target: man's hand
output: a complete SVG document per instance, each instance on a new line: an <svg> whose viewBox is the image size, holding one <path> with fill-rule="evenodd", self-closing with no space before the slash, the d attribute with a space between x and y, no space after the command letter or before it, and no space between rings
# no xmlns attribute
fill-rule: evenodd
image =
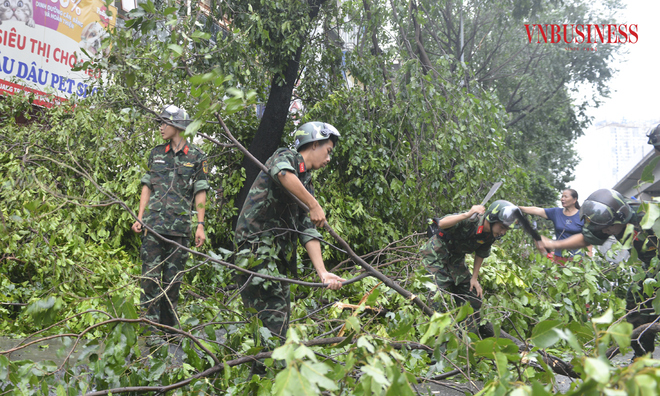
<svg viewBox="0 0 660 396"><path fill-rule="evenodd" d="M323 210L320 205L316 204L313 208L312 206L310 209L309 215L312 222L316 227L323 227L326 220L325 214Z"/></svg>
<svg viewBox="0 0 660 396"><path fill-rule="evenodd" d="M198 224L197 229L195 235L195 247L201 247L204 243L206 239L203 225L202 224Z"/></svg>
<svg viewBox="0 0 660 396"><path fill-rule="evenodd" d="M478 298L482 298L483 296L483 291L478 279L477 279L473 277L473 278L470 279L470 287L469 291L471 291L474 289L476 294Z"/></svg>
<svg viewBox="0 0 660 396"><path fill-rule="evenodd" d="M470 210L467 214L467 217L471 217L472 215L476 213L481 214L485 213L486 208L482 205L473 205Z"/></svg>
<svg viewBox="0 0 660 396"><path fill-rule="evenodd" d="M536 244L537 249L541 254L546 255L548 254L546 247L543 242L544 241L535 241L535 246Z"/></svg>
<svg viewBox="0 0 660 396"><path fill-rule="evenodd" d="M137 220L139 221L135 221L131 228L135 233L141 233L143 229L142 227L141 220Z"/></svg>
<svg viewBox="0 0 660 396"><path fill-rule="evenodd" d="M327 289L336 290L340 289L342 286L341 282L346 280L334 274L329 272L325 272L320 276L321 278L322 283L327 283L328 285Z"/></svg>
<svg viewBox="0 0 660 396"><path fill-rule="evenodd" d="M546 251L547 250L555 250L555 241L552 240L544 236L541 236L542 240L542 244ZM542 251L540 249L538 250L542 252L540 253L545 253ZM537 246L538 248L538 243Z"/></svg>

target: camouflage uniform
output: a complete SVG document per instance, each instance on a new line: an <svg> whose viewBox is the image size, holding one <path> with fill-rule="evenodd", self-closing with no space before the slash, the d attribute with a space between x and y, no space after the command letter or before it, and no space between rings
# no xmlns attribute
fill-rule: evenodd
<svg viewBox="0 0 660 396"><path fill-rule="evenodd" d="M453 226L441 231L442 235L437 234L432 237L421 250L423 264L432 275L437 286L454 294L454 299L457 305L463 305L466 301L470 303L476 313L481 309L481 302L474 293L470 291L470 284L471 274L465 263L465 255L472 253L479 257L486 258L490 255L491 246L495 240L491 233L483 233L483 226L485 219L483 215L479 215L473 220L468 219L460 221Z"/></svg>
<svg viewBox="0 0 660 396"><path fill-rule="evenodd" d="M658 238L651 230L643 230L639 224L645 213L640 208L639 201L627 200L628 205L636 211L627 224L632 224L634 229L632 246L636 251L646 273L644 279L630 285L626 294L626 308L629 312L638 308L653 310L652 301L642 304L648 297L643 295L643 283L645 278L655 278L658 272L658 268L650 268L651 260L657 256ZM655 348L654 341L654 333L646 332L640 338L639 343L633 341L631 345L635 351L635 356L641 356L649 352L653 352ZM589 224L583 228L582 232L586 243L592 245L601 245L605 243L609 236L601 231L596 230L593 225ZM626 318L635 328L647 323L653 322L659 316L653 313L636 311L638 312L630 312ZM625 228L621 233L614 237L623 243Z"/></svg>
<svg viewBox="0 0 660 396"><path fill-rule="evenodd" d="M270 274L277 276L290 274L295 276L297 272L296 248L298 239L303 246L313 239L320 239L321 236L308 216L287 193L277 176L281 171L294 172L310 194L314 195L310 172L306 169L302 155L295 150L280 148L265 163L268 174L261 171L253 183L244 203L238 219L235 235L235 243L238 251L236 264L249 267L253 272L266 271ZM240 292L246 308L254 308L263 325L273 333L285 336L288 328L290 309L289 285L281 282L264 281L260 278L254 278ZM250 277L240 273L235 277L239 287L244 286ZM246 262L249 257L250 265Z"/></svg>
<svg viewBox="0 0 660 396"><path fill-rule="evenodd" d="M176 154L169 143L156 146L151 152L148 163L149 170L140 181L150 189L151 193L144 217L143 222L165 237L187 247L189 246L191 231L191 218L195 195L210 188L207 179L207 164L205 154L197 147L187 144ZM142 285L141 305L147 309L146 318L159 323L171 326L177 325L175 310L178 302L181 277L176 275L184 269L188 253L180 250L175 246L164 242L151 233L146 233L142 238L142 245L140 254L142 261ZM166 290L166 296L161 295Z"/></svg>

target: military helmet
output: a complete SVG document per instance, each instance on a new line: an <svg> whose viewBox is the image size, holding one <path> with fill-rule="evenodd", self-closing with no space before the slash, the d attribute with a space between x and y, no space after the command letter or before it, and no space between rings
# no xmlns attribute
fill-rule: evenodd
<svg viewBox="0 0 660 396"><path fill-rule="evenodd" d="M649 138L648 143L649 144L653 145L656 150L660 150L660 124L649 130L647 137Z"/></svg>
<svg viewBox="0 0 660 396"><path fill-rule="evenodd" d="M159 116L160 123L164 119L171 121L171 124L177 128L183 130L192 122L186 111L174 105L165 105Z"/></svg>
<svg viewBox="0 0 660 396"><path fill-rule="evenodd" d="M584 202L581 207L579 213L580 219L585 221L585 226L592 225L598 228L603 228L615 224L626 224L632 218L633 212L630 206L626 203L626 199L617 191L610 189L599 189L591 194Z"/></svg>
<svg viewBox="0 0 660 396"><path fill-rule="evenodd" d="M497 200L491 204L488 208L485 213L485 218L489 223L502 222L504 226L508 227L515 223L519 215L520 209L516 206L510 202L505 200Z"/></svg>
<svg viewBox="0 0 660 396"><path fill-rule="evenodd" d="M326 140L330 138L336 143L337 140L340 135L336 128L330 124L316 121L308 122L300 126L294 133L294 146L296 150L308 143L316 141Z"/></svg>

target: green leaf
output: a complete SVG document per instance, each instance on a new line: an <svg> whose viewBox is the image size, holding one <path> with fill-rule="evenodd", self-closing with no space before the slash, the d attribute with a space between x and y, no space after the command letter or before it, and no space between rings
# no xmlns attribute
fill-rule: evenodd
<svg viewBox="0 0 660 396"><path fill-rule="evenodd" d="M647 211L642 220L640 226L644 229L651 229L658 218L660 218L660 207L653 203L648 203L647 206L648 206ZM659 156L655 158L660 158Z"/></svg>
<svg viewBox="0 0 660 396"><path fill-rule="evenodd" d="M635 382L641 389L641 395L658 395L658 383L656 379L650 375L644 374L639 374L634 377Z"/></svg>
<svg viewBox="0 0 660 396"><path fill-rule="evenodd" d="M495 355L495 362L499 376L503 379L506 379L510 374L507 368L508 362L507 357L501 352L496 352Z"/></svg>
<svg viewBox="0 0 660 396"><path fill-rule="evenodd" d="M52 296L46 299L38 300L28 306L25 313L30 316L31 316L34 322L37 326L48 325L55 321L58 312L62 305L62 301Z"/></svg>
<svg viewBox="0 0 660 396"><path fill-rule="evenodd" d="M375 367L372 365L366 365L361 367L361 371L366 375L370 376L371 378L382 386L390 386L390 381L386 377L382 369Z"/></svg>
<svg viewBox="0 0 660 396"><path fill-rule="evenodd" d="M424 344L432 337L438 337L443 334L445 329L451 324L451 319L447 313L442 313L435 312L431 318L427 330L420 340L420 343Z"/></svg>
<svg viewBox="0 0 660 396"><path fill-rule="evenodd" d="M199 119L196 119L186 127L184 134L187 137L194 137L199 129L203 124L203 121Z"/></svg>
<svg viewBox="0 0 660 396"><path fill-rule="evenodd" d="M379 289L375 289L366 300L365 304L369 306L375 306L380 293Z"/></svg>
<svg viewBox="0 0 660 396"><path fill-rule="evenodd" d="M285 360L289 364L294 358L295 347L291 343L287 343L275 349L272 354L272 358L275 359Z"/></svg>
<svg viewBox="0 0 660 396"><path fill-rule="evenodd" d="M608 308L606 312L601 316L596 318L592 318L592 323L597 324L610 324L613 320L613 312L611 308Z"/></svg>
<svg viewBox="0 0 660 396"><path fill-rule="evenodd" d="M359 319L353 316L351 316L346 319L346 328L349 330L357 332L360 331L360 324Z"/></svg>
<svg viewBox="0 0 660 396"><path fill-rule="evenodd" d="M610 378L610 366L606 363L599 359L593 358L585 358L584 370L587 375L587 379L592 379L599 383L604 384L608 383Z"/></svg>
<svg viewBox="0 0 660 396"><path fill-rule="evenodd" d="M560 338L559 334L554 329L562 323L557 320L549 320L538 323L534 328L532 332L531 339L535 346L542 348L547 348L555 344Z"/></svg>
<svg viewBox="0 0 660 396"><path fill-rule="evenodd" d="M325 374L330 370L329 366L324 363L315 363L303 362L301 365L301 374L307 379L311 382L327 390L335 390L339 389L335 382L326 377Z"/></svg>
<svg viewBox="0 0 660 396"><path fill-rule="evenodd" d="M648 165L644 167L640 180L641 182L646 183L653 183L654 181L654 177L653 172L655 169L657 164L660 159L660 157L656 156L651 161Z"/></svg>
<svg viewBox="0 0 660 396"><path fill-rule="evenodd" d="M456 322L459 322L463 320L473 313L474 311L470 304L466 303L460 307L455 319Z"/></svg>
<svg viewBox="0 0 660 396"><path fill-rule="evenodd" d="M342 348L349 344L351 344L356 333L355 331L349 331L347 335L346 333L345 339L343 341L336 345L336 348ZM329 347L331 346L326 346Z"/></svg>
<svg viewBox="0 0 660 396"><path fill-rule="evenodd" d="M576 352L583 353L583 350L581 345L578 341L576 336L571 330L567 329L562 330L558 329L555 329L560 337L562 339L566 341Z"/></svg>
<svg viewBox="0 0 660 396"><path fill-rule="evenodd" d="M358 338L357 342L357 346L363 348L367 349L370 353L374 353L375 349L373 345L369 342L365 336L362 336Z"/></svg>
<svg viewBox="0 0 660 396"><path fill-rule="evenodd" d="M660 293L653 298L652 305L656 313L660 312Z"/></svg>
<svg viewBox="0 0 660 396"><path fill-rule="evenodd" d="M156 9L154 4L152 0L148 0L147 2L141 2L137 4L146 11L150 13L156 13Z"/></svg>
<svg viewBox="0 0 660 396"><path fill-rule="evenodd" d="M652 278L645 278L643 282L643 293L647 296L652 296L654 293L656 289L658 282L656 279Z"/></svg>
<svg viewBox="0 0 660 396"><path fill-rule="evenodd" d="M610 327L607 332L612 335L615 341L619 346L621 348L630 346L631 338L631 334L633 330L633 324L626 322L619 322Z"/></svg>
<svg viewBox="0 0 660 396"><path fill-rule="evenodd" d="M170 49L179 57L181 56L183 52L183 48L179 45L175 44L169 44L168 47Z"/></svg>
<svg viewBox="0 0 660 396"><path fill-rule="evenodd" d="M298 370L290 366L278 373L275 379L275 383L273 387L272 394L278 396L293 396L318 394L317 389L314 388L304 376L302 376Z"/></svg>
<svg viewBox="0 0 660 396"><path fill-rule="evenodd" d="M306 346L304 345L300 345L295 348L294 354L294 358L298 360L305 358L309 359L313 361L316 361L316 356L312 350Z"/></svg>
<svg viewBox="0 0 660 396"><path fill-rule="evenodd" d="M7 379L9 371L8 372L9 363L9 359L4 355L0 355L0 380L4 381L5 380Z"/></svg>
<svg viewBox="0 0 660 396"><path fill-rule="evenodd" d="M499 351L499 347L496 342L494 338L487 338L474 344L475 351L475 355L484 357L493 358L495 352Z"/></svg>

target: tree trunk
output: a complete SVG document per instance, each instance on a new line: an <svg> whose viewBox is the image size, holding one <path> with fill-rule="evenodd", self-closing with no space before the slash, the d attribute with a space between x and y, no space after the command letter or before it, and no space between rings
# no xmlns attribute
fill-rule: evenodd
<svg viewBox="0 0 660 396"><path fill-rule="evenodd" d="M281 75L274 75L271 81L270 92L264 113L256 133L248 149L262 164L280 147L285 124L288 116L290 103L300 67L300 60L304 44L304 40L296 51L294 56L289 60L286 68ZM240 212L248 192L260 171L258 167L246 156L241 163L246 173L246 179L234 203ZM321 5L327 0L309 0L310 10L310 21L314 21L318 15ZM235 229L237 217L233 221L233 228Z"/></svg>

